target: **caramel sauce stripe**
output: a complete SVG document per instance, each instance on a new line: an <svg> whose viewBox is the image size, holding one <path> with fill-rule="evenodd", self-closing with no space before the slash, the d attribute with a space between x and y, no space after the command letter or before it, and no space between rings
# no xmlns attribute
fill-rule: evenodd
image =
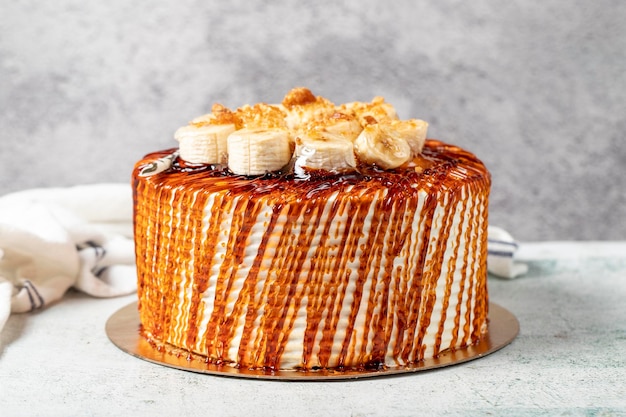
<svg viewBox="0 0 626 417"><path fill-rule="evenodd" d="M138 307L140 315L140 320L142 327L155 322L151 315L151 310L147 308L141 308L148 303L148 293L151 289L147 272L145 268L148 256L146 244L148 237L145 232L147 228L145 226L146 218L145 209L146 205L138 204L138 200L143 197L146 184L134 177L134 189L133 193L134 197L134 220L134 232L136 237L135 254L137 267L138 281ZM139 169L136 166L135 170Z"/></svg>
<svg viewBox="0 0 626 417"><path fill-rule="evenodd" d="M487 258L487 250L488 202L488 193L485 192L478 195L481 200L480 224L481 234L477 240L478 250L478 256L479 262L477 274L478 279L477 286L477 293L482 293L487 294L487 277L488 275L486 262ZM474 330L472 337L472 343L476 343L480 338L486 329L486 322L488 315L488 295L483 299L475 300L476 308L473 326ZM480 189L485 189L484 185Z"/></svg>
<svg viewBox="0 0 626 417"><path fill-rule="evenodd" d="M180 261L187 258L186 250L181 254L180 247L184 248L188 245L188 241L183 241L182 236L187 236L186 231L189 221L180 214L186 212L181 209L189 204L189 200L195 198L193 193L182 194L177 199L177 194L176 189L171 189L170 204L172 208L172 214L170 217L169 234L168 239L171 243L167 247L166 255L164 261L164 268L163 273L167 276L171 277L173 289L173 297L178 299L181 308L172 311L172 319L170 323L170 337L171 343L180 346L192 346L186 342L185 333L187 325L188 317L191 313L189 310L190 305L189 301L190 293L187 289L186 275L182 269L185 263ZM196 233L192 228L192 233Z"/></svg>
<svg viewBox="0 0 626 417"><path fill-rule="evenodd" d="M225 246L220 244L219 235L222 216L222 211L213 212L212 207L223 205L223 193L208 193L198 188L195 193L195 199L192 209L194 213L193 220L188 222L188 231L193 229L192 238L192 250L185 254L181 254L181 259L185 259L186 266L183 272L189 275L187 279L190 303L189 307L190 313L187 324L186 333L187 342L193 351L206 356L207 352L206 333L211 311L213 310L215 295L214 277L219 269L218 265ZM188 238L188 234L182 238Z"/></svg>
<svg viewBox="0 0 626 417"><path fill-rule="evenodd" d="M463 335L459 346L467 346L470 342L472 330L473 302L476 281L477 265L476 261L477 253L477 248L476 243L473 239L469 252L469 269L464 313L463 328ZM472 213L469 217L471 218L471 223L469 229L472 231L470 235L475 237L480 235L480 226L475 217L480 210L480 203L479 199L475 197Z"/></svg>
<svg viewBox="0 0 626 417"><path fill-rule="evenodd" d="M486 230L487 226L484 215L487 209L487 201L484 195L479 194L481 188L476 182L471 184L476 194L475 200L474 211L472 214L472 226L473 232L471 264L469 284L467 295L465 316L464 335L461 346L465 346L475 342L474 337L477 321L486 320L486 310L478 311L474 296L480 289L481 281L485 283L486 277L486 268L480 263L480 258L486 248Z"/></svg>
<svg viewBox="0 0 626 417"><path fill-rule="evenodd" d="M217 294L220 290L214 277L219 276L215 273L221 266L222 260L225 259L226 245L220 233L226 214L231 207L232 201L225 197L226 193L217 191L212 198L208 198L203 193L197 202L197 209L194 213L196 217L194 223L200 222L202 232L199 237L193 241L190 263L193 279L189 284L194 292L192 300L192 308L197 311L190 318L187 337L188 341L195 340L195 345L199 352L210 357L215 360L214 353L216 349L215 336L216 324L212 313L220 306L216 302Z"/></svg>
<svg viewBox="0 0 626 417"><path fill-rule="evenodd" d="M450 227L456 224L456 228L450 230L450 234L446 246L445 254L443 260L442 274L438 288L438 297L443 296L441 312L433 355L438 356L441 351L449 348L452 337L452 333L455 329L454 323L455 315L451 313L456 311L456 303L452 302L452 308L450 308L450 301L454 291L459 285L456 279L459 256L459 252L464 246L464 242L462 242L463 221L466 203L465 197L464 186L452 192L454 197L450 203L450 206L454 207ZM441 293L441 283L445 283L442 295Z"/></svg>
<svg viewBox="0 0 626 417"><path fill-rule="evenodd" d="M293 247L295 237L293 233L293 220L289 216L290 205L274 205L273 216L277 218L271 222L276 224L271 236L269 236L263 257L272 260L262 271L261 279L263 283L258 308L257 332L252 345L254 351L250 362L258 366L274 369L279 366L279 358L276 352L281 349L277 344L282 335L274 333L282 331L276 327L282 316L288 314L289 304L292 300L286 300L289 292L289 280L297 278L293 274L289 276L290 271L285 269L289 263L288 256ZM282 323L286 323L283 318Z"/></svg>
<svg viewBox="0 0 626 417"><path fill-rule="evenodd" d="M370 220L374 208L373 204L375 192L361 189L352 193L352 196L347 199L346 206L341 205L344 210L340 214L349 217L350 221L346 228L341 244L347 248L346 263L341 273L347 282L345 291L345 295L342 299L342 307L338 310L339 316L348 318L337 322L336 326L340 326L340 332L336 332L332 345L325 346L324 358L330 357L331 350L335 342L339 344L336 366L343 366L347 363L353 363L360 345L364 343L362 336L365 324L357 322L361 309L366 308L362 302L366 283L365 277L360 272L362 268L360 263L364 248L364 243L359 243L370 234Z"/></svg>
<svg viewBox="0 0 626 417"><path fill-rule="evenodd" d="M262 205L256 200L241 198L235 208L236 220L230 226L236 228L236 232L230 234L237 236L234 240L233 252L226 254L226 258L232 261L226 286L223 297L222 310L218 313L221 318L217 336L221 350L217 357L235 360L238 349L238 343L241 338L241 331L243 323L245 303L241 301L241 297L246 295L242 291L246 286L246 282L249 278L249 271L253 263L254 252L255 248L251 243L254 230Z"/></svg>
<svg viewBox="0 0 626 417"><path fill-rule="evenodd" d="M365 317L363 329L361 348L356 359L357 363L370 363L372 359L371 355L374 338L375 325L380 308L378 300L380 296L379 281L378 273L382 259L382 250L381 241L384 236L384 224L380 225L384 216L381 216L385 202L384 197L374 201L373 208L373 214L370 221L370 227L366 242L360 258L359 273L362 277L357 281L369 283L369 293L367 298L363 297L361 301L366 303ZM348 338L346 337L344 344Z"/></svg>
<svg viewBox="0 0 626 417"><path fill-rule="evenodd" d="M396 194L400 196L393 200L393 214L386 246L388 248L387 257L386 275L389 277L387 318L384 335L385 339L375 356L382 358L383 363L401 364L398 354L402 349L397 345L402 343L402 338L406 327L407 309L403 294L406 294L408 277L406 272L409 270L407 260L410 253L406 248L410 246L413 220L416 216L415 207L416 209L417 192L405 193L404 188L396 187Z"/></svg>
<svg viewBox="0 0 626 417"><path fill-rule="evenodd" d="M346 333L345 320L341 319L349 314L349 304L345 298L353 289L350 285L354 267L353 263L355 259L358 242L350 239L354 236L360 236L363 225L356 223L353 214L358 211L358 207L352 207L356 200L347 198L351 193L352 187L342 188L342 189L333 195L333 203L329 215L335 220L336 228L331 234L332 239L328 241L331 250L328 253L326 265L323 269L325 285L332 289L328 302L323 326L317 326L322 329L318 357L319 366L338 366L341 361L336 352L335 347ZM317 267L314 263L310 263L309 269Z"/></svg>
<svg viewBox="0 0 626 417"><path fill-rule="evenodd" d="M238 268L243 256L241 252L245 249L245 244L249 230L245 218L247 216L248 200L245 196L239 196L233 197L227 193L225 193L218 211L231 214L216 220L215 225L219 220L220 226L216 226L215 230L229 230L226 241L221 240L215 241L215 236L206 236L209 253L205 255L207 260L215 259L215 246L224 245L225 252L214 261L216 266L219 265L219 273L214 284L213 305L211 311L207 313L209 317L204 336L207 354L219 362L228 360L228 329L226 324L228 317L232 312L228 307L232 308L231 292L236 281ZM203 262L198 262L198 268L202 267Z"/></svg>
<svg viewBox="0 0 626 417"><path fill-rule="evenodd" d="M305 232L308 225L303 225L301 218L305 205L288 205L286 209L286 223L279 241L277 257L284 262L275 272L275 284L268 305L268 311L275 313L266 321L265 332L266 353L263 363L266 368L273 369L279 369L282 354L292 332L294 321L298 314L302 300L303 288L299 283L303 264L314 235Z"/></svg>
<svg viewBox="0 0 626 417"><path fill-rule="evenodd" d="M317 234L310 249L305 282L305 295L307 300L305 308L306 314L306 321L303 338L302 365L307 367L322 366L321 361L326 359L330 354L327 346L322 347L321 342L323 334L320 330L320 326L324 322L327 312L326 304L327 300L324 283L325 274L322 268L316 270L315 265L321 265L328 256L331 223L326 221L322 230ZM336 196L321 207L321 213L315 221L318 226L322 218L326 220L340 212L340 203ZM317 211L320 211L319 205Z"/></svg>
<svg viewBox="0 0 626 417"><path fill-rule="evenodd" d="M224 204L222 194L209 194L198 188L193 191L194 200L181 207L182 213L189 212L186 219L187 231L181 238L189 240L188 251L180 254L180 259L184 261L183 274L189 276L184 287L184 295L187 302L181 304L181 309L189 310L184 331L188 348L203 355L207 355L207 343L203 336L206 332L210 316L208 312L212 311L214 298L213 272L216 268L218 253L222 245L216 244L219 240L219 227L221 223L222 215L221 210L215 214L208 213L208 207L220 206ZM180 247L186 247L182 243Z"/></svg>
<svg viewBox="0 0 626 417"><path fill-rule="evenodd" d="M403 231L397 245L403 248L399 258L404 261L397 266L397 277L394 293L394 303L396 307L394 326L395 335L390 342L392 343L391 354L393 361L398 365L406 364L407 359L402 356L402 352L410 343L407 333L413 301L409 297L417 273L415 269L417 255L420 253L420 237L423 232L420 223L424 200L423 192L414 193L407 199L403 222Z"/></svg>
<svg viewBox="0 0 626 417"><path fill-rule="evenodd" d="M348 243L351 236L358 236L363 225L355 222L351 217L354 210L353 204L357 202L357 208L360 202L346 198L347 189L342 189L333 195L333 202L324 220L329 224L334 223L338 226L334 231L326 227L322 232L319 246L310 259L309 274L313 271L312 280L307 277L309 302L316 308L308 310L306 321L312 321L311 326L307 325L307 341L314 341L314 345L305 350L310 353L314 346L318 346L317 358L308 356L303 357L311 363L322 367L339 366L341 359L337 358L335 350L336 342L343 337L338 330L344 329L344 335L347 327L339 320L345 307L344 302L349 280L352 273L345 259L341 254L347 250L350 258L354 259L358 241L354 244ZM312 333L312 329L317 329L317 334Z"/></svg>
<svg viewBox="0 0 626 417"><path fill-rule="evenodd" d="M437 175L433 178L432 187L427 198L429 203L425 212L427 232L425 230L424 240L426 243L423 249L423 260L421 264L420 277L420 289L419 293L420 299L418 314L411 326L417 330L417 334L413 333L412 350L408 356L410 361L418 361L423 359L424 350L423 346L426 330L431 321L432 310L435 299L436 282L439 272L439 267L433 263L433 255L437 249L438 245L438 232L431 236L433 230L439 232L442 230L443 210L441 203L442 198L441 191L442 184L445 177L442 175Z"/></svg>
<svg viewBox="0 0 626 417"><path fill-rule="evenodd" d="M264 286L259 278L263 267L263 259L265 259L269 241L274 232L279 217L271 214L274 210L268 210L267 206L261 215L269 217L269 221L263 223L265 230L263 234L255 256L250 267L247 278L238 301L246 305L246 309L242 332L236 358L239 363L245 366L251 366L256 362L251 357L253 353L259 350L250 342L256 338L257 331L260 327L260 316L259 312L262 307L263 297L257 294L264 294Z"/></svg>
<svg viewBox="0 0 626 417"><path fill-rule="evenodd" d="M203 222L201 214L204 201L199 197L200 192L197 190L192 192L183 194L179 199L179 206L177 227L179 230L175 234L173 253L173 258L178 261L174 263L175 267L167 273L177 277L180 283L180 311L175 313L180 326L177 336L176 346L183 346L195 352L201 351L197 339L198 332L197 327L202 318L198 308L202 294L198 289L199 283L205 278L201 270L196 272L194 265L194 259L198 252L198 243L202 241ZM182 214L187 212L186 207L191 207L188 217Z"/></svg>
<svg viewBox="0 0 626 417"><path fill-rule="evenodd" d="M170 318L168 313L172 305L170 285L167 279L168 277L161 273L162 264L161 260L164 254L160 249L164 243L162 225L167 221L166 212L166 208L159 203L162 195L167 194L169 190L164 187L157 189L154 197L155 201L151 206L150 213L148 216L148 236L154 236L153 246L150 252L153 256L148 262L150 266L149 273L154 281L152 287L158 295L153 298L155 302L152 308L159 312L159 316L157 320L156 336L166 340L169 338ZM167 289L163 292L158 290L160 289ZM154 228L154 232L150 231Z"/></svg>
<svg viewBox="0 0 626 417"><path fill-rule="evenodd" d="M438 197L425 191L420 193L422 202L422 207L420 211L420 216L421 221L417 229L419 232L418 239L419 247L416 248L417 258L415 265L415 270L412 274L413 278L407 297L409 307L408 312L408 319L406 325L406 341L400 355L402 362L407 363L419 360L419 350L420 346L416 343L419 331L419 326L422 315L425 281L425 273L424 273L430 245L430 238L437 201Z"/></svg>
<svg viewBox="0 0 626 417"><path fill-rule="evenodd" d="M387 195L384 200L386 204L383 209L388 216L383 217L386 230L381 241L381 267L377 274L382 277L378 294L380 312L377 323L374 324L374 335L372 347L371 361L375 364L384 364L387 356L387 349L390 341L394 323L396 297L391 292L398 277L395 273L395 260L397 255L396 242L402 238L401 222L405 209L405 197L402 191L394 187Z"/></svg>
<svg viewBox="0 0 626 417"><path fill-rule="evenodd" d="M459 333L461 329L461 320L464 316L463 310L464 304L464 297L466 294L465 288L467 284L468 277L473 271L469 271L470 263L471 240L473 235L470 219L474 204L474 200L469 197L470 193L468 191L469 186L464 186L463 191L469 195L463 195L463 220L460 225L459 236L462 247L462 258L459 259L460 263L460 279L456 303L454 321L450 344L451 347L458 347Z"/></svg>
<svg viewBox="0 0 626 417"><path fill-rule="evenodd" d="M435 355L441 342L439 330L439 323L445 312L445 294L447 290L447 249L450 239L450 235L455 211L451 208L456 206L457 197L454 192L447 190L440 195L436 216L439 232L436 239L432 243L432 256L427 267L427 280L430 289L427 293L425 314L421 317L425 319L420 325L423 331L418 337L421 345L421 358Z"/></svg>

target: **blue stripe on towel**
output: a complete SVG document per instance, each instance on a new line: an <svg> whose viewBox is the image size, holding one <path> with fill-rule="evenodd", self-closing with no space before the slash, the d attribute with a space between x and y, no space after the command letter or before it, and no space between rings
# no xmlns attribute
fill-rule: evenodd
<svg viewBox="0 0 626 417"><path fill-rule="evenodd" d="M516 248L518 247L518 244L516 242L504 241L492 239L488 239L488 243L497 244L504 244L502 245L512 246Z"/></svg>
<svg viewBox="0 0 626 417"><path fill-rule="evenodd" d="M24 287L27 291L30 303L31 303L31 310L34 310L43 307L45 302L43 298L36 288L30 280L24 280ZM37 300L34 299L33 295L36 295ZM39 302L38 306L36 301Z"/></svg>
<svg viewBox="0 0 626 417"><path fill-rule="evenodd" d="M513 252L504 251L490 250L488 248L488 255L491 256L495 256L511 258L513 257Z"/></svg>

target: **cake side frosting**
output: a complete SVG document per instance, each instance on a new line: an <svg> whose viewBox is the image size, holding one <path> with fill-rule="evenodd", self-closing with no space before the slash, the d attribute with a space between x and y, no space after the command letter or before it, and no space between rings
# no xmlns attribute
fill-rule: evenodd
<svg viewBox="0 0 626 417"><path fill-rule="evenodd" d="M487 209L490 180L486 167L471 154L456 147L429 140L420 154L394 172L376 169L315 178L300 179L281 175L258 177L237 176L214 166L197 166L177 159L169 170L150 176L140 176L141 170L171 152L152 153L137 164L134 174L136 244L139 287L139 308L143 330L149 338L199 354L214 363L229 363L247 368L294 369L395 366L413 363L448 349L474 344L485 330L488 306L486 283L486 243Z"/></svg>

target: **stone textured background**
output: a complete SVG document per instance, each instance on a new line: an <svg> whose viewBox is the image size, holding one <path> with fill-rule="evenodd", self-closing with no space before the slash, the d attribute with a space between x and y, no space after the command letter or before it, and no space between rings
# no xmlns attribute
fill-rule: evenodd
<svg viewBox="0 0 626 417"><path fill-rule="evenodd" d="M402 118L420 117L430 122L429 136L465 147L478 155L489 167L493 177L490 222L506 228L520 240L601 239L626 239L626 32L626 2L615 0L580 1L560 0L495 2L486 0L394 1L309 2L193 1L148 1L18 0L0 2L0 194L31 187L60 186L108 181L127 182L133 162L149 151L176 146L172 136L175 129L193 117L207 112L214 101L233 107L256 101L277 102L293 86L306 86L336 102L369 99L380 94L396 106Z"/></svg>

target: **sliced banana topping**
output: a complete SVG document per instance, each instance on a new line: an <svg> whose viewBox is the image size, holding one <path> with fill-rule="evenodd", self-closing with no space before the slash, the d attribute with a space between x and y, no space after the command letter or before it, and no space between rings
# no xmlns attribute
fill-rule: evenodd
<svg viewBox="0 0 626 417"><path fill-rule="evenodd" d="M407 120L389 120L379 123L379 126L384 134L390 136L406 140L411 148L412 156L418 156L421 152L426 138L428 123L422 120L416 119L409 119Z"/></svg>
<svg viewBox="0 0 626 417"><path fill-rule="evenodd" d="M259 128L284 128L287 124L285 120L286 113L278 106L262 103L258 103L253 106L247 105L243 106L236 110L235 114L237 118L237 128L250 128L254 129Z"/></svg>
<svg viewBox="0 0 626 417"><path fill-rule="evenodd" d="M355 141L354 147L357 158L363 163L375 165L383 169L394 169L404 164L412 159L412 153L410 145L406 140L395 135L390 135L382 128L380 124L376 123L365 126L363 130Z"/></svg>
<svg viewBox="0 0 626 417"><path fill-rule="evenodd" d="M220 104L214 104L211 113L193 119L188 126L176 130L175 137L179 142L179 158L193 164L228 164L229 169L236 174L251 176L260 175L292 166L297 170L322 170L337 172L357 169L359 165L374 165L382 169L394 169L406 163L421 153L427 133L428 123L418 119L400 120L394 107L381 97L376 97L370 102L353 102L336 106L324 97L316 96L307 88L295 88L288 92L281 103L272 105L263 103L243 106L233 111Z"/></svg>
<svg viewBox="0 0 626 417"><path fill-rule="evenodd" d="M291 129L297 129L323 119L330 117L336 111L333 103L322 97L317 97L313 95L311 91L305 88L294 88L285 97L282 103L283 107L287 113L286 118L287 127Z"/></svg>
<svg viewBox="0 0 626 417"><path fill-rule="evenodd" d="M175 138L179 143L179 148L180 158L187 162L194 164L225 164L228 158L227 145L227 139L230 134L235 131L235 124L196 124L179 128L175 134Z"/></svg>
<svg viewBox="0 0 626 417"><path fill-rule="evenodd" d="M288 131L280 128L243 128L232 133L228 136L227 147L229 157L228 162L229 169L235 174L251 176L256 175L262 175L266 173L279 170L289 163L292 157L292 148L291 139Z"/></svg>
<svg viewBox="0 0 626 417"><path fill-rule="evenodd" d="M295 157L296 155L296 169L303 168L307 168L313 170L323 170L333 172L339 172L352 171L356 166L356 161L354 153L354 146L351 140L348 140L341 136L322 131L311 130L299 136L296 140Z"/></svg>
<svg viewBox="0 0 626 417"><path fill-rule="evenodd" d="M190 123L190 125L194 125L201 126L208 124L234 124L236 125L238 121L235 113L226 107L216 102L212 107L212 112L208 114L194 118Z"/></svg>
<svg viewBox="0 0 626 417"><path fill-rule="evenodd" d="M384 98L380 97L375 97L370 103L364 102L355 102L347 103L341 106L340 109L345 109L346 111L353 112L363 126L373 123L380 122L384 120L397 120L398 116L394 107L389 103L385 102Z"/></svg>
<svg viewBox="0 0 626 417"><path fill-rule="evenodd" d="M309 129L320 130L329 134L343 138L351 142L353 142L363 129L357 118L350 114L342 113L337 111L329 116L321 120L316 125L308 127Z"/></svg>

